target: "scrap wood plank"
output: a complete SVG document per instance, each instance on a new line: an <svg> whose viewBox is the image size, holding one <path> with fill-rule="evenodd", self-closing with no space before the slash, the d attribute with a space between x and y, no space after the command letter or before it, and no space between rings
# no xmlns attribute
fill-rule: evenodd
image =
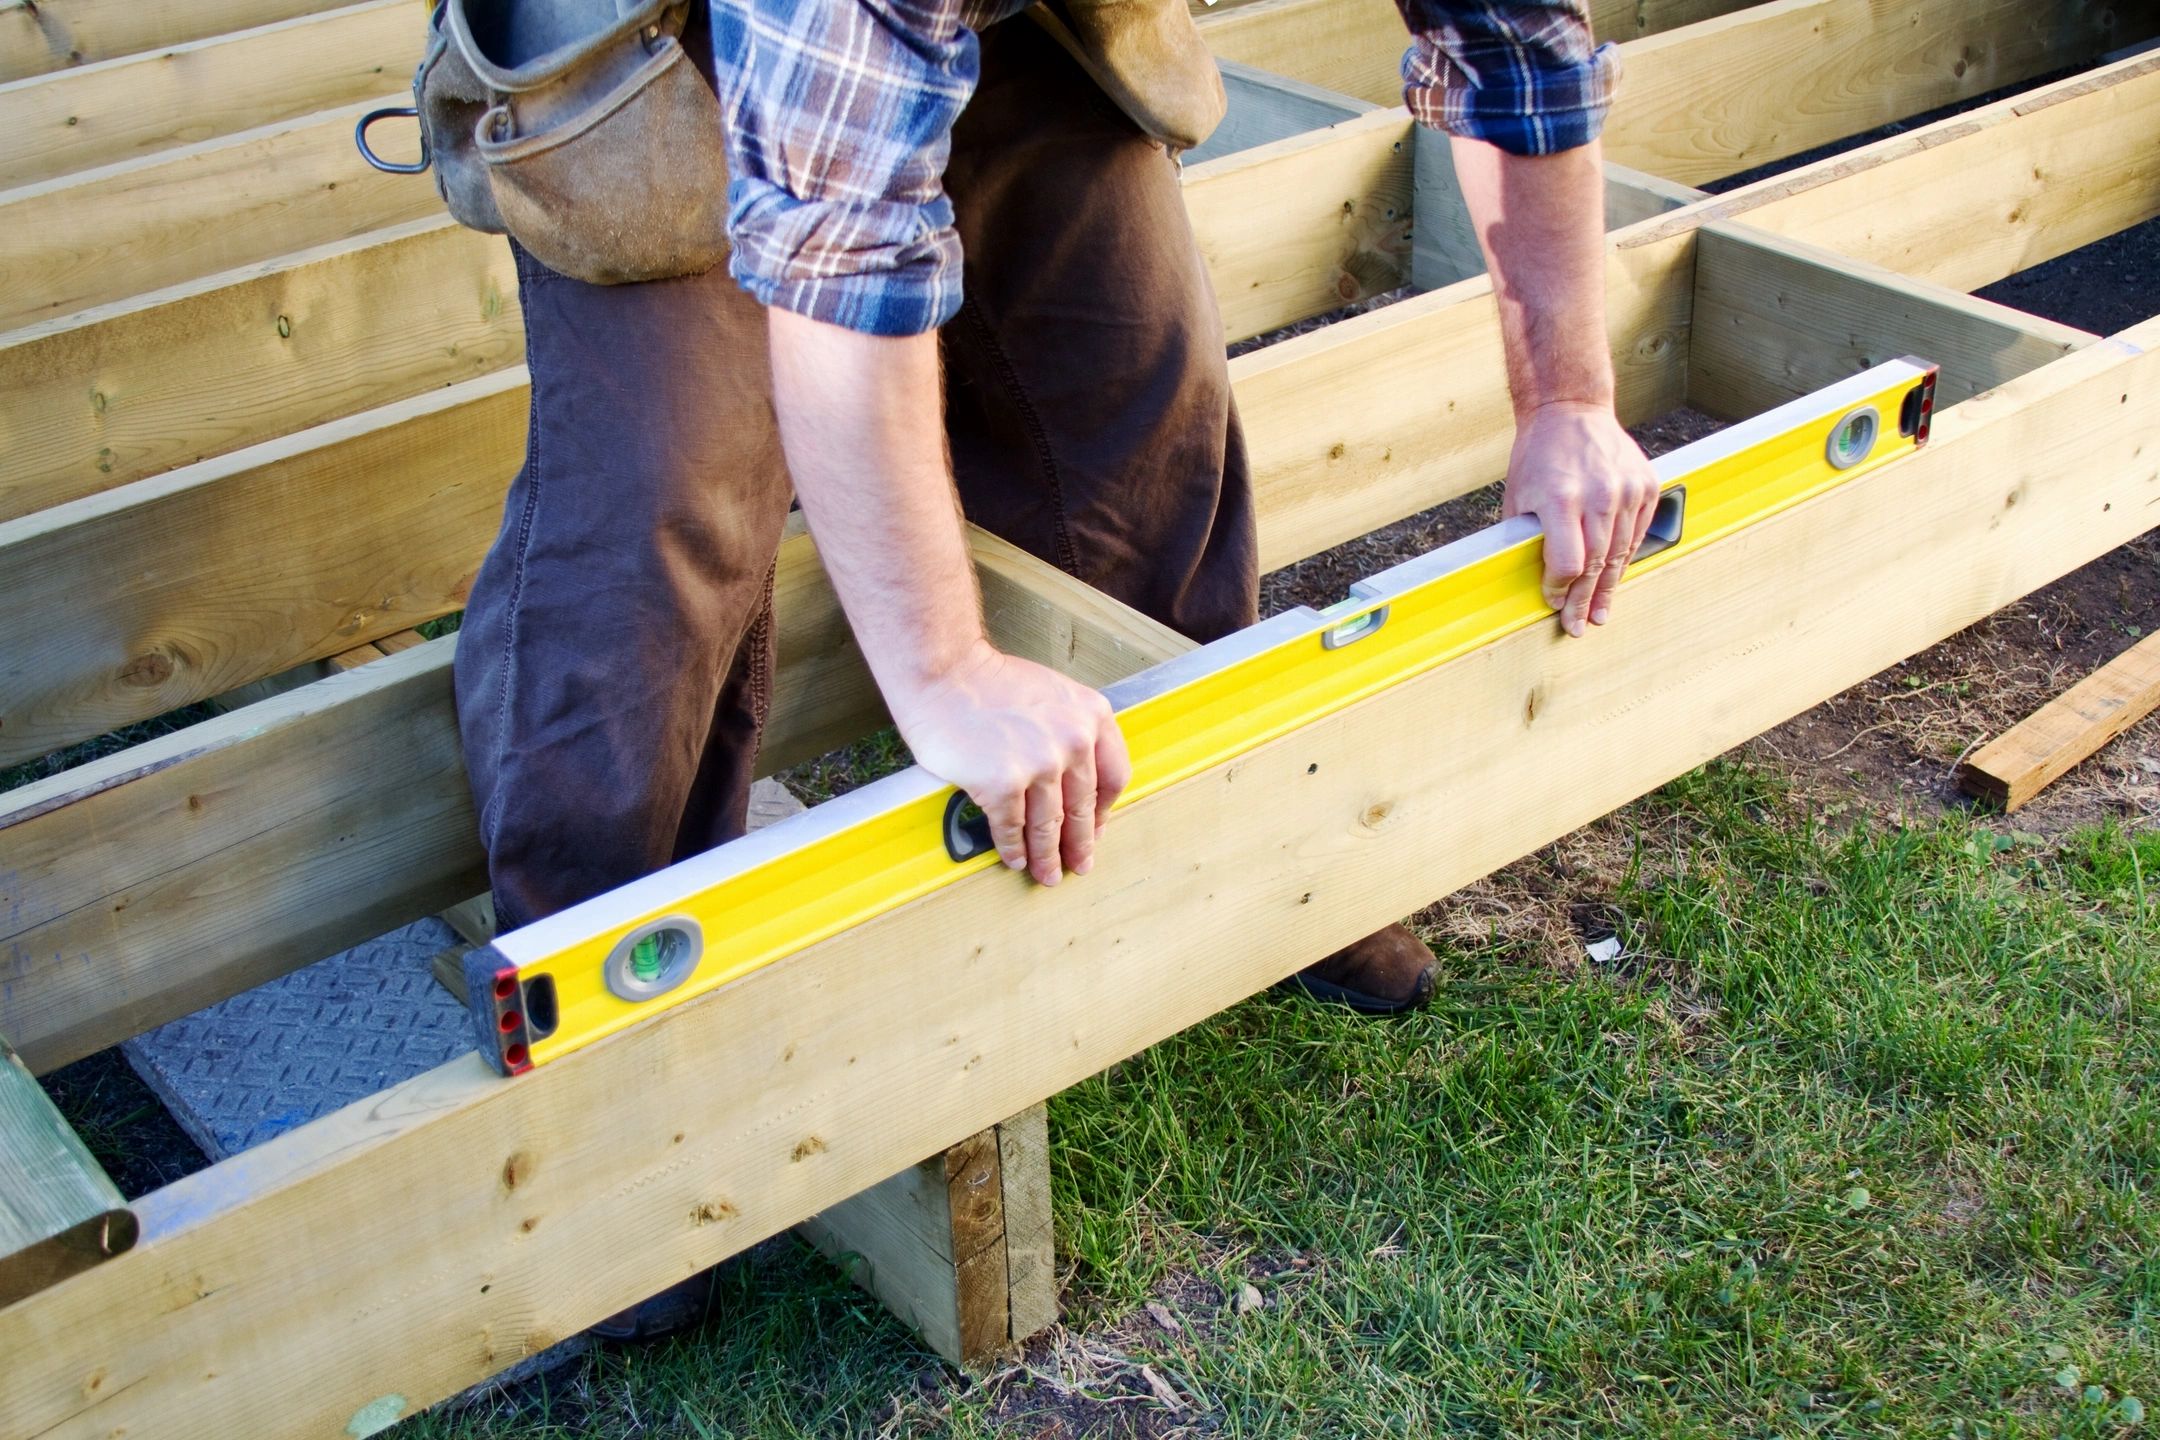
<svg viewBox="0 0 2160 1440"><path fill-rule="evenodd" d="M0 1024L41 1072L481 892L487 883L462 760L450 686L454 637L442 638L105 757L0 797ZM1188 646L1180 636L977 530L971 533L991 636L1001 647L1100 686ZM853 644L823 649L839 609L806 536L782 545L778 591L779 685L758 766L762 773L809 757L883 724L883 709ZM797 678L806 669L832 673L818 684Z"/></svg>
<svg viewBox="0 0 2160 1440"><path fill-rule="evenodd" d="M29 184L292 118L383 94L416 67L423 47L425 18L411 0L367 0L360 4L0 86L0 131L9 141L0 158L0 188Z"/></svg>
<svg viewBox="0 0 2160 1440"><path fill-rule="evenodd" d="M1260 989L1307 959L1518 857L2141 533L2160 518L2153 416L2160 408L2160 321L2037 370L1941 416L1932 446L1629 583L1629 622L1572 642L1541 626L1515 634L1129 807L1091 882L1045 889L992 869L509 1082L470 1056L138 1201L145 1238L129 1253L0 1314L0 1352L16 1358L0 1402L0 1431L67 1439L123 1429L174 1436L325 1435L403 1415L579 1328Z"/></svg>
<svg viewBox="0 0 2160 1440"><path fill-rule="evenodd" d="M0 7L0 81L7 81L265 25L331 7L338 0L39 0Z"/></svg>
<svg viewBox="0 0 2160 1440"><path fill-rule="evenodd" d="M2044 788L2160 706L2160 634L2146 637L1979 750L1960 766L1959 779L1966 792L2001 805L2006 812L2021 808Z"/></svg>

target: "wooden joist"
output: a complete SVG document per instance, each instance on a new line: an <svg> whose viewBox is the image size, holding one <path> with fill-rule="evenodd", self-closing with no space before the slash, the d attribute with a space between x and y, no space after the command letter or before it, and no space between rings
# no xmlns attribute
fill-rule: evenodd
<svg viewBox="0 0 2160 1440"><path fill-rule="evenodd" d="M0 81L7 81L227 34L329 8L337 0L38 0L29 4L18 1L0 8Z"/></svg>
<svg viewBox="0 0 2160 1440"><path fill-rule="evenodd" d="M441 203L427 178L378 173L359 159L351 138L355 121L367 108L398 101L389 96L0 192L0 327L29 324L441 212Z"/></svg>
<svg viewBox="0 0 2160 1440"><path fill-rule="evenodd" d="M1625 45L1626 77L1604 139L1607 157L1677 182L1698 184L2064 67L2088 62L2124 43L2160 32L2160 2L2145 0L2092 4L2077 0L1921 0L1892 6L1879 0L1774 0Z"/></svg>
<svg viewBox="0 0 2160 1440"><path fill-rule="evenodd" d="M436 215L0 335L0 444L10 461L0 475L0 522L518 363L524 353L511 256L499 239L466 231ZM1410 178L1406 118L1195 166L1187 175L1188 209L1232 338L1241 338L1401 283L1406 261ZM426 181L403 177L415 192L432 194Z"/></svg>
<svg viewBox="0 0 2160 1440"><path fill-rule="evenodd" d="M427 643L85 764L0 797L0 1027L41 1072L485 890L486 880L450 700L451 637ZM884 712L806 536L782 545L776 599L781 664L759 769L767 773L863 735L884 722ZM1188 647L1184 639L981 531L971 534L991 637L1007 649L1100 686Z"/></svg>
<svg viewBox="0 0 2160 1440"><path fill-rule="evenodd" d="M137 1224L123 1197L10 1045L0 1035L0 1307L4 1307L129 1248L137 1237Z"/></svg>
<svg viewBox="0 0 2160 1440"><path fill-rule="evenodd" d="M1733 192L1707 204L1705 212L1799 238L1846 256L1959 290L1973 290L2160 214L2160 147L2149 142L2160 130L2160 51L2154 51L2020 95Z"/></svg>
<svg viewBox="0 0 2160 1440"><path fill-rule="evenodd" d="M368 0L347 8L293 19L237 34L216 36L0 86L0 132L9 138L0 158L0 189L45 180L383 95L411 74L421 55L425 17L411 0Z"/></svg>
<svg viewBox="0 0 2160 1440"><path fill-rule="evenodd" d="M0 1432L42 1435L320 1433L408 1413L1252 993L1308 959L1541 845L2144 531L2160 511L2149 419L2160 403L2160 321L2045 366L1940 417L1930 447L1627 584L1627 622L1569 641L1547 626L1522 631L1129 807L1089 882L1046 889L988 870L506 1084L469 1056L143 1198L137 1248L0 1314L0 1352L13 1356ZM435 1218L423 1233L408 1222L415 1204ZM125 1379L85 1394L88 1374Z"/></svg>
<svg viewBox="0 0 2160 1440"><path fill-rule="evenodd" d="M2044 788L2160 706L2160 634L2143 639L1972 755L1959 769L1960 784L1969 793L2000 805L2006 812L2020 809Z"/></svg>

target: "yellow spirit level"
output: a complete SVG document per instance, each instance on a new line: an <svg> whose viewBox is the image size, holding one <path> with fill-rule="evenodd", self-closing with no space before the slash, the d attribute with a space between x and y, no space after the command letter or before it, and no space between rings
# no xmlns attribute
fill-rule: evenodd
<svg viewBox="0 0 2160 1440"><path fill-rule="evenodd" d="M521 1073L942 887L1000 867L964 796L915 767L499 938L465 958L469 998L484 1053L503 1074ZM1542 598L1539 529L1533 517L1515 517L1355 584L1347 600L1319 612L1300 606L1109 688L1134 771L1120 806L1149 795L1553 614ZM1924 445L1932 413L1936 367L1911 359L1888 363L1663 456L1656 464L1663 495L1651 537L1629 574L1657 567Z"/></svg>

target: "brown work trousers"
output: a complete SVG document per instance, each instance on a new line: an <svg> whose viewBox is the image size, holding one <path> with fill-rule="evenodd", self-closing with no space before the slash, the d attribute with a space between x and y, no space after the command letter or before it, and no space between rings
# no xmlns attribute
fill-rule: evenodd
<svg viewBox="0 0 2160 1440"><path fill-rule="evenodd" d="M474 583L456 653L455 685L462 737L502 927L522 925L740 835L775 662L771 575L792 495L771 399L763 312L724 272L635 285L593 286L560 276L517 255L532 384L527 456L509 491L502 528ZM953 469L968 518L1191 637L1207 641L1252 622L1256 604L1256 547L1249 473L1230 393L1219 314L1188 223L1175 168L1035 25L1010 22L983 33L981 85L956 127L946 179L965 253L965 305L941 333Z"/></svg>

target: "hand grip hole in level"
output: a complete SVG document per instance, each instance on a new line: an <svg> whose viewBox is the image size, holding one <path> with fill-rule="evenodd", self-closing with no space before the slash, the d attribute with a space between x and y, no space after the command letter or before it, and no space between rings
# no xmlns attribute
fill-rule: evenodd
<svg viewBox="0 0 2160 1440"><path fill-rule="evenodd" d="M1685 485L1675 485L1660 496L1644 541L1632 558L1638 560L1670 548L1679 542L1684 532L1686 489Z"/></svg>
<svg viewBox="0 0 2160 1440"><path fill-rule="evenodd" d="M955 791L948 802L945 813L943 828L944 843L950 858L957 864L994 849L986 814L963 791Z"/></svg>
<svg viewBox="0 0 2160 1440"><path fill-rule="evenodd" d="M1323 649L1332 650L1343 648L1378 631L1387 622L1390 606L1383 605L1355 617L1324 632L1322 638Z"/></svg>

